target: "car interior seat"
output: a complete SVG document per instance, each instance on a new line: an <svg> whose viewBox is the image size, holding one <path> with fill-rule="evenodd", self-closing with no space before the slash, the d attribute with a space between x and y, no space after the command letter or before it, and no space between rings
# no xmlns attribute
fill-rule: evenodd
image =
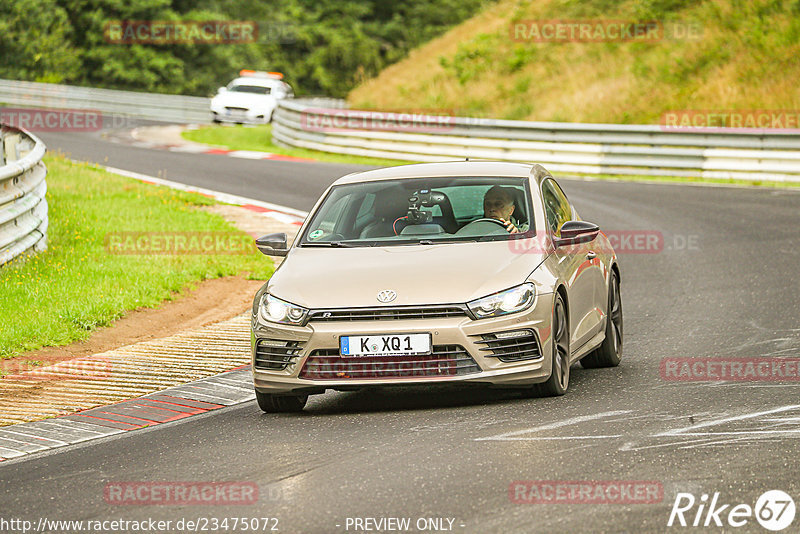
<svg viewBox="0 0 800 534"><path fill-rule="evenodd" d="M383 237L388 237L396 235L392 225L397 219L406 216L408 209L408 192L401 188L393 189L386 191L382 191L376 196L373 206L374 220L365 226L360 234L360 238Z"/></svg>
<svg viewBox="0 0 800 534"><path fill-rule="evenodd" d="M432 191L436 193L441 193L444 197L444 202L438 204L441 210L442 215L433 217L433 223L435 223L443 228L445 232L454 233L459 229L459 225L456 219L452 205L449 199L445 193L438 191Z"/></svg>
<svg viewBox="0 0 800 534"><path fill-rule="evenodd" d="M513 187L508 188L514 200L514 210L512 216L512 222L518 227L525 224L530 220L526 212L526 204L524 201L524 191L518 189Z"/></svg>

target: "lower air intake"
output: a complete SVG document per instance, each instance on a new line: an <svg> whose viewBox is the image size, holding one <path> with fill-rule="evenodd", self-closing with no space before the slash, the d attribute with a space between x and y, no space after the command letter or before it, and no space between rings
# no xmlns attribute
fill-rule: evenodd
<svg viewBox="0 0 800 534"><path fill-rule="evenodd" d="M458 376L481 372L479 366L461 345L439 345L433 347L431 355L355 357L340 357L338 349L324 349L312 351L300 373L299 378L318 380L374 379L397 378L438 377Z"/></svg>

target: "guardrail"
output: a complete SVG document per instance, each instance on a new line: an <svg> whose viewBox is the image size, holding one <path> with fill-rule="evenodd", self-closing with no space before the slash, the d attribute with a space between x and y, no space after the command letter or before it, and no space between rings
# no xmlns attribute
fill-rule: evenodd
<svg viewBox="0 0 800 534"><path fill-rule="evenodd" d="M210 122L210 98L175 95L145 93L32 82L5 80L0 79L0 103L36 108L91 110L107 114L181 123Z"/></svg>
<svg viewBox="0 0 800 534"><path fill-rule="evenodd" d="M467 158L538 162L555 172L589 174L670 176L800 182L800 136L792 132L768 132L751 129L727 129L724 133L692 131L666 131L662 126L534 122L454 117L428 117L431 127L425 127L426 119L422 116L417 123L410 122L408 114L388 113L335 109L297 99L281 102L274 115L273 140L285 145L337 153L415 161L448 161ZM353 124L375 123L375 128L351 128Z"/></svg>
<svg viewBox="0 0 800 534"><path fill-rule="evenodd" d="M47 171L41 160L45 153L45 145L36 137L28 133L17 129L0 126L0 267L29 250L33 252L45 249L47 242L46 234L48 225L45 176Z"/></svg>

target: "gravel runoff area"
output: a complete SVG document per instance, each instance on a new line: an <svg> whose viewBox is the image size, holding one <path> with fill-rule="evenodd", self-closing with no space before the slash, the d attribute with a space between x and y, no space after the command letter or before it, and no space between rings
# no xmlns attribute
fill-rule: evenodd
<svg viewBox="0 0 800 534"><path fill-rule="evenodd" d="M5 376L0 381L0 426L45 419L77 412L137 397L241 367L250 364L249 311L223 320L188 329L179 333L98 352ZM254 236L275 232L286 232L291 240L299 227L241 207L219 204L205 208L223 216L242 230ZM240 310L249 310L250 301L241 302ZM144 310L143 317L158 310ZM273 258L277 266L281 258ZM127 321L124 316L118 323Z"/></svg>

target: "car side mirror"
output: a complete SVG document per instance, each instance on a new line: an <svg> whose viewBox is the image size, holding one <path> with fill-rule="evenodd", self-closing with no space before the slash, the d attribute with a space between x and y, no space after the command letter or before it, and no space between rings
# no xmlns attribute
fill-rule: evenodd
<svg viewBox="0 0 800 534"><path fill-rule="evenodd" d="M287 235L284 233L272 233L256 239L255 244L259 251L266 255L273 256L286 256L288 252L287 241Z"/></svg>
<svg viewBox="0 0 800 534"><path fill-rule="evenodd" d="M599 232L599 227L595 224L589 222L572 220L563 224L560 231L560 237L555 237L554 240L556 247L567 245L589 242L595 239Z"/></svg>
<svg viewBox="0 0 800 534"><path fill-rule="evenodd" d="M220 87L217 92L219 94L225 93L227 90L227 88L225 87Z"/></svg>

